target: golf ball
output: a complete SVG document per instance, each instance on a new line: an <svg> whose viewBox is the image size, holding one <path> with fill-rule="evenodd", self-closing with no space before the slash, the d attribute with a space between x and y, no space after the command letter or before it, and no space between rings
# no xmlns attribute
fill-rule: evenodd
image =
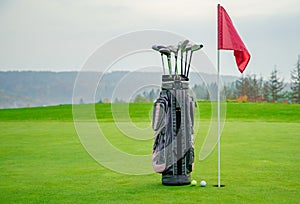
<svg viewBox="0 0 300 204"><path fill-rule="evenodd" d="M192 180L191 183L192 187L193 186L197 185L197 181L196 180Z"/></svg>
<svg viewBox="0 0 300 204"><path fill-rule="evenodd" d="M200 184L201 187L205 187L206 185L206 181L202 180Z"/></svg>

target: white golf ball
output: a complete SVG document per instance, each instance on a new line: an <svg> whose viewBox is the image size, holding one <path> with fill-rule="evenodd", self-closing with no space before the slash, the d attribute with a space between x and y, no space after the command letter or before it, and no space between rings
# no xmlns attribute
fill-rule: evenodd
<svg viewBox="0 0 300 204"><path fill-rule="evenodd" d="M206 181L202 180L200 183L201 188L202 187L205 187L206 185Z"/></svg>

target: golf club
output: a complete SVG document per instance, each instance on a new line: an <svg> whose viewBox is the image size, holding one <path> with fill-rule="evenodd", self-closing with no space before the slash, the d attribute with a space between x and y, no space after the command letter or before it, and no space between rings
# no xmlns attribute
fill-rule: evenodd
<svg viewBox="0 0 300 204"><path fill-rule="evenodd" d="M171 53L170 49L166 48L163 48L159 49L159 52L162 54L167 56L169 71L170 78L172 76L172 72L171 61Z"/></svg>
<svg viewBox="0 0 300 204"><path fill-rule="evenodd" d="M171 45L167 47L171 50L170 51L174 53L175 59L175 75L178 76L178 71L177 60L179 48Z"/></svg>
<svg viewBox="0 0 300 204"><path fill-rule="evenodd" d="M202 44L198 45L196 44L191 47L191 51L189 61L188 67L186 75L187 78L189 75L189 73L191 62L193 52L201 49L202 47L203 49L203 45Z"/></svg>
<svg viewBox="0 0 300 204"><path fill-rule="evenodd" d="M189 44L186 46L185 53L186 51L185 60L184 74L182 75L186 76L187 66L188 56L188 52L191 50L192 46L193 45Z"/></svg>
<svg viewBox="0 0 300 204"><path fill-rule="evenodd" d="M165 48L165 46L161 45L153 45L152 48L153 50L158 51L160 50L158 49ZM164 62L163 55L161 52L161 57L163 69L163 73L165 76L165 67Z"/></svg>
<svg viewBox="0 0 300 204"><path fill-rule="evenodd" d="M183 42L180 41L177 46L178 52L179 52L181 48L181 43Z"/></svg>
<svg viewBox="0 0 300 204"><path fill-rule="evenodd" d="M185 51L186 47L189 42L189 40L184 40L181 44L180 42L181 47L180 45L181 55L181 75L183 75L183 54Z"/></svg>

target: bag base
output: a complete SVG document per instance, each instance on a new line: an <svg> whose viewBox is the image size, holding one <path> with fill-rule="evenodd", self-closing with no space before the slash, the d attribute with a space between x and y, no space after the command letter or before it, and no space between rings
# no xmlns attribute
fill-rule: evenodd
<svg viewBox="0 0 300 204"><path fill-rule="evenodd" d="M190 174L186 175L162 175L162 184L165 185L170 186L174 186L189 185L191 182L190 178Z"/></svg>

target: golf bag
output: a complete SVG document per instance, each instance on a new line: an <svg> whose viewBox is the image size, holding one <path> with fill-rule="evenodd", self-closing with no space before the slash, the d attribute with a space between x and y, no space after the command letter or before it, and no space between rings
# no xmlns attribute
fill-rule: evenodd
<svg viewBox="0 0 300 204"><path fill-rule="evenodd" d="M162 174L162 184L167 185L185 185L190 184L190 174L193 170L194 156L194 140L193 136L194 114L194 107L195 103L189 95L189 82L187 77L163 75L162 78L162 89L159 97L154 104L152 127L155 132L153 149L152 154L152 163L154 171Z"/></svg>

